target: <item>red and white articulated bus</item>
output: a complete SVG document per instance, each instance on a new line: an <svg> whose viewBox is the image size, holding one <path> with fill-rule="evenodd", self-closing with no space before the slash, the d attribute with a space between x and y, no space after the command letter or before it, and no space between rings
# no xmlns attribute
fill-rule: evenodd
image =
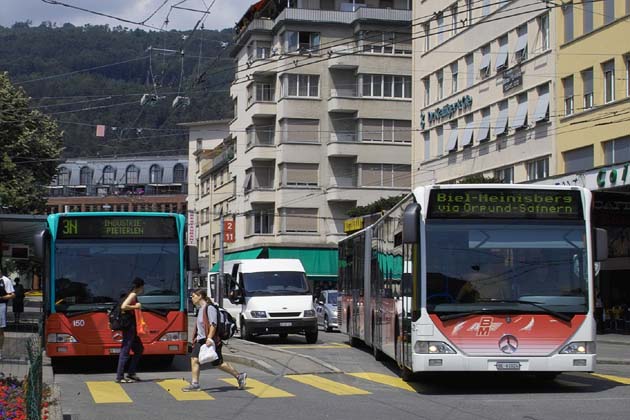
<svg viewBox="0 0 630 420"><path fill-rule="evenodd" d="M595 368L594 262L607 258L607 235L605 230L591 228L590 215L592 197L588 190L576 187L488 184L459 184L419 187L373 224L339 242L339 321L341 331L349 335L353 345L361 341L372 347L375 358L390 357L400 365L403 379L409 380L416 372L457 371L485 371L530 372L549 379L564 371L592 372Z"/></svg>
<svg viewBox="0 0 630 420"><path fill-rule="evenodd" d="M120 352L122 332L109 329L108 312L131 290L133 278L140 277L145 281L144 292L139 298L148 332L140 336L145 348L144 354L160 356L168 362L176 355L186 354L188 337L186 305L187 294L185 270L197 267L197 248L184 245L185 219L184 215L165 213L87 212L53 214L48 217L46 230L36 240L36 245L44 263L44 310L45 314L44 337L46 354L55 361L80 356L101 356L116 355Z"/></svg>

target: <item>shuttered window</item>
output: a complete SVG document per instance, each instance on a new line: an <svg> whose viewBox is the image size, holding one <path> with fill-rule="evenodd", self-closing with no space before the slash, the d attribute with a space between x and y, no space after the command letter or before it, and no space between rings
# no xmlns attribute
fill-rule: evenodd
<svg viewBox="0 0 630 420"><path fill-rule="evenodd" d="M284 119L280 122L283 128L284 142L296 142L319 143L319 120L295 119Z"/></svg>
<svg viewBox="0 0 630 420"><path fill-rule="evenodd" d="M283 178L283 186L318 186L318 164L292 163L288 163L283 165L282 164Z"/></svg>
<svg viewBox="0 0 630 420"><path fill-rule="evenodd" d="M283 217L283 232L312 232L316 233L318 230L318 209L298 208L285 208L280 210Z"/></svg>

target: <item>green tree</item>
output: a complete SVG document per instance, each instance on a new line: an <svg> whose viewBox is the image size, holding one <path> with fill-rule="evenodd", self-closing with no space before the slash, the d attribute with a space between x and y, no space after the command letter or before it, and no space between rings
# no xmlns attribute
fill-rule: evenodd
<svg viewBox="0 0 630 420"><path fill-rule="evenodd" d="M474 175L470 175L461 179L456 182L458 184L474 184L495 183L503 183L500 179L494 176L490 177L487 177L482 174L476 174Z"/></svg>
<svg viewBox="0 0 630 420"><path fill-rule="evenodd" d="M12 85L6 73L0 73L0 205L6 211L18 213L37 213L45 211L46 197L46 187L56 173L57 162L62 150L62 135L55 122L40 112L29 108L29 99L23 90Z"/></svg>
<svg viewBox="0 0 630 420"><path fill-rule="evenodd" d="M387 197L382 198L365 206L359 206L351 209L346 213L350 217L355 217L367 215L372 214L391 209L393 207L404 198L408 194L402 194L397 196Z"/></svg>

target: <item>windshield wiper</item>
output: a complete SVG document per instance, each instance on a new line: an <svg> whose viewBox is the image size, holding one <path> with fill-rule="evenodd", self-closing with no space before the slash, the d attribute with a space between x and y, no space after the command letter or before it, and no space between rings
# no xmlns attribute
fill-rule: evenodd
<svg viewBox="0 0 630 420"><path fill-rule="evenodd" d="M460 312L442 316L438 315L440 320L445 321L455 319L472 315L492 313L505 313L506 309L504 308L483 308L472 311ZM524 312L521 310L510 308L510 312Z"/></svg>
<svg viewBox="0 0 630 420"><path fill-rule="evenodd" d="M572 316L567 315L563 313L557 312L548 308L548 307L544 306L539 302L535 302L524 300L516 299L518 300L494 299L484 299L478 300L483 302L502 303L508 303L527 304L535 307L550 315L570 323Z"/></svg>
<svg viewBox="0 0 630 420"><path fill-rule="evenodd" d="M109 311L112 307L107 307L99 306L90 309L80 310L71 310L73 309L63 311L63 313L66 313L68 316L73 317L85 314L97 312L105 312Z"/></svg>

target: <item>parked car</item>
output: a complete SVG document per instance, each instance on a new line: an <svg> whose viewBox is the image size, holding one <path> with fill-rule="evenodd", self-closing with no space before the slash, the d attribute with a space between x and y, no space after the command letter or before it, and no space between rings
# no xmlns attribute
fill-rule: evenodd
<svg viewBox="0 0 630 420"><path fill-rule="evenodd" d="M338 328L337 313L337 302L338 292L335 290L323 290L320 294L315 303L315 308L317 316L318 324L323 326L324 330L329 332L333 330L333 328Z"/></svg>

